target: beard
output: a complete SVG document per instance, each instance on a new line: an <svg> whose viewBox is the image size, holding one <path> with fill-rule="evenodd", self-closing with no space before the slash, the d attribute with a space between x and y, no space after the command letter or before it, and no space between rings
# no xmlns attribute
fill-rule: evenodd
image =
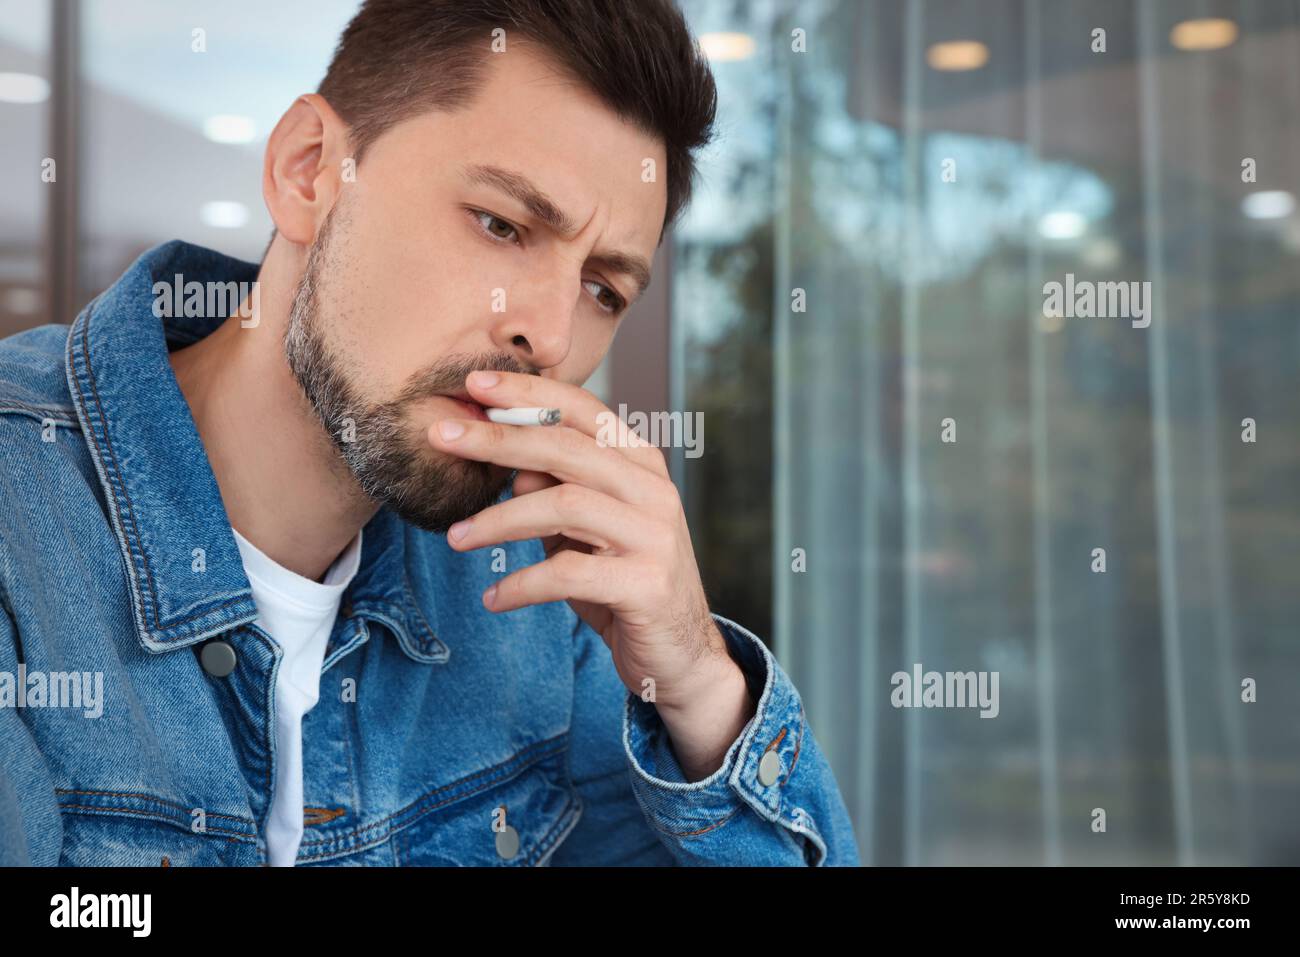
<svg viewBox="0 0 1300 957"><path fill-rule="evenodd" d="M440 393L463 390L466 375L475 370L525 372L521 365L505 354L452 355L412 375L394 399L377 403L365 402L346 363L331 348L320 326L324 276L347 274L335 266L345 261L338 239L345 235L346 213L334 220L344 201L340 200L330 211L310 249L305 270L295 292L284 338L285 357L294 377L337 452L364 494L416 527L437 533L495 503L514 472L491 464L458 458L431 448L425 436L431 419L420 419L414 404Z"/></svg>

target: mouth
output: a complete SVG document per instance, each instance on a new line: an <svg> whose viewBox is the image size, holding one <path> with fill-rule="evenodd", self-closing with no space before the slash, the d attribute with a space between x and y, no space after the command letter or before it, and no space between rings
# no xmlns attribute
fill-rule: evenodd
<svg viewBox="0 0 1300 957"><path fill-rule="evenodd" d="M450 402L458 408L457 416L482 421L488 421L484 407L470 399L467 393L457 393L455 394L440 394L436 397Z"/></svg>

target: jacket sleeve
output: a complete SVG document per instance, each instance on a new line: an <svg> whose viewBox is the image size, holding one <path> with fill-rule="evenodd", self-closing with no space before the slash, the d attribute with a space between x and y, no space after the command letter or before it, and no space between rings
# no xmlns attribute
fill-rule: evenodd
<svg viewBox="0 0 1300 957"><path fill-rule="evenodd" d="M807 723L799 693L770 652L752 633L716 613L714 617L757 702L756 713L732 744L721 767L706 779L688 783L673 753L668 732L653 705L624 688L601 637L580 621L574 634L580 662L576 672L573 745L574 781L584 805L583 818L553 857L554 864L643 864L775 866L856 866L860 863L850 819L832 772ZM622 729L615 747L609 725ZM619 715L610 714L612 699L617 699ZM585 746L591 749L585 757L578 750Z"/></svg>
<svg viewBox="0 0 1300 957"><path fill-rule="evenodd" d="M57 798L45 759L18 708L0 703L0 866L53 866L59 863L62 843L62 821ZM17 680L18 651L17 630L0 594L0 672Z"/></svg>

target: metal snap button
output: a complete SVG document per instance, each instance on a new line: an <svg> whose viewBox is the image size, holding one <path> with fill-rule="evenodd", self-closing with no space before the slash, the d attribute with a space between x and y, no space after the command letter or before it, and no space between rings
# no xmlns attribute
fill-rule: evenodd
<svg viewBox="0 0 1300 957"><path fill-rule="evenodd" d="M758 780L764 786L770 786L776 782L780 775L782 767L780 758L775 750L770 750L763 755L758 768Z"/></svg>
<svg viewBox="0 0 1300 957"><path fill-rule="evenodd" d="M518 853L520 842L518 833L513 826L507 825L504 830L497 832L495 838L496 850L499 856L504 859L511 859Z"/></svg>
<svg viewBox="0 0 1300 957"><path fill-rule="evenodd" d="M230 674L236 666L237 656L232 646L227 642L220 640L214 640L204 645L201 652L201 663L206 672L215 677L224 677Z"/></svg>

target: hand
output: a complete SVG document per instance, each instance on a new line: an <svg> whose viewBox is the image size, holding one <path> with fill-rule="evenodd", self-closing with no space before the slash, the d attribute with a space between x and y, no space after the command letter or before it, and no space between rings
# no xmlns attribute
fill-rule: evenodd
<svg viewBox="0 0 1300 957"><path fill-rule="evenodd" d="M590 392L574 385L532 375L503 372L473 372L465 382L471 397L484 406L560 408L563 417L557 426L521 427L468 419L443 420L429 430L429 441L438 451L519 470L510 500L495 504L448 529L448 545L462 552L506 541L542 538L546 560L510 574L484 593L484 605L495 612L563 599L605 640L624 686L641 697L644 678L653 680L655 706L668 728L679 763L692 779L712 773L753 713L753 703L740 670L710 614L682 506L662 452L636 434Z"/></svg>

